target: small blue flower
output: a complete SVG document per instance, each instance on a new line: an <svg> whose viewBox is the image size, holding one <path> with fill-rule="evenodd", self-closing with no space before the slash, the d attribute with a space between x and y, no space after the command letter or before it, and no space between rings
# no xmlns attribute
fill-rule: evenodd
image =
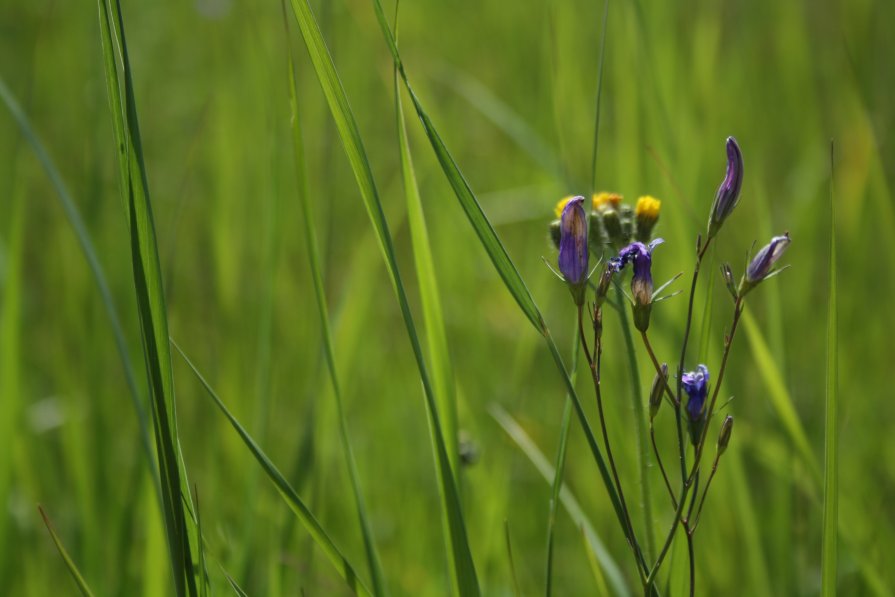
<svg viewBox="0 0 895 597"><path fill-rule="evenodd" d="M761 249L749 265L746 274L746 280L748 284L753 285L761 281L771 273L772 269L790 243L791 242L788 232L781 236L776 236L771 239L770 243Z"/></svg>
<svg viewBox="0 0 895 597"><path fill-rule="evenodd" d="M699 364L696 371L684 373L681 378L682 386L688 397L686 408L688 414L692 422L699 421L702 417L708 391L709 371L705 365Z"/></svg>
<svg viewBox="0 0 895 597"><path fill-rule="evenodd" d="M728 162L725 177L719 187L712 207L709 225L709 237L713 237L721 227L723 223L737 205L743 180L743 160L741 151L734 137L728 137L726 145Z"/></svg>
<svg viewBox="0 0 895 597"><path fill-rule="evenodd" d="M651 273L651 257L653 249L665 241L659 238L646 245L641 242L636 241L621 249L617 257L610 260L610 267L617 272L622 270L629 262L633 264L633 275L631 285L631 289L634 301L634 319L635 327L640 331L646 331L649 325L649 321L653 290L653 283Z"/></svg>
<svg viewBox="0 0 895 597"><path fill-rule="evenodd" d="M567 282L573 285L578 285L585 281L588 268L588 228L586 214L582 204L585 197L577 196L568 201L562 211L560 227L560 239L558 263L559 269Z"/></svg>

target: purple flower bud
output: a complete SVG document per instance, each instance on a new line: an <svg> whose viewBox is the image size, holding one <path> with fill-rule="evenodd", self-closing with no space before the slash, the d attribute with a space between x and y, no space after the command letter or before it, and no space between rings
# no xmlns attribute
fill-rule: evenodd
<svg viewBox="0 0 895 597"><path fill-rule="evenodd" d="M582 289L586 287L588 268L588 226L586 213L582 205L584 198L579 196L568 201L564 207L561 215L558 265L560 271L568 283L573 287ZM577 304L582 304L584 292L573 292Z"/></svg>
<svg viewBox="0 0 895 597"><path fill-rule="evenodd" d="M746 272L746 283L751 286L757 284L769 275L772 271L773 267L791 242L788 232L781 236L776 236L772 238L769 244L764 247L758 252L749 265Z"/></svg>
<svg viewBox="0 0 895 597"><path fill-rule="evenodd" d="M734 137L728 137L726 145L728 161L726 175L718 189L712 208L709 224L708 237L713 237L721 227L723 223L737 205L743 180L743 160L741 151Z"/></svg>
<svg viewBox="0 0 895 597"><path fill-rule="evenodd" d="M699 421L702 417L708 391L709 371L705 365L699 364L696 371L683 373L681 380L682 386L688 397L686 409L691 421Z"/></svg>
<svg viewBox="0 0 895 597"><path fill-rule="evenodd" d="M651 254L653 249L665 241L660 238L652 241L649 245L645 245L641 242L636 241L623 248L616 257L610 261L610 267L617 271L621 271L630 261L633 265L633 274L631 288L634 301L634 319L635 327L642 332L647 330L649 323L650 308L652 301L653 285L651 273Z"/></svg>

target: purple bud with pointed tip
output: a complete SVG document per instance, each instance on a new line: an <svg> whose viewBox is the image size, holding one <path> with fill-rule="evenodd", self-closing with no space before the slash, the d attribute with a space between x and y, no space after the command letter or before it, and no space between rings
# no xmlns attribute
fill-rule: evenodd
<svg viewBox="0 0 895 597"><path fill-rule="evenodd" d="M583 287L587 281L588 265L588 226L586 213L582 205L584 198L579 196L568 201L562 212L560 226L560 237L558 263L559 270L572 287ZM583 303L583 293L580 294Z"/></svg>
<svg viewBox="0 0 895 597"><path fill-rule="evenodd" d="M757 284L770 274L774 266L790 243L791 242L788 232L781 236L776 236L772 238L769 244L764 247L758 252L749 265L746 272L746 282L751 285Z"/></svg>
<svg viewBox="0 0 895 597"><path fill-rule="evenodd" d="M726 219L732 212L738 203L743 177L743 160L741 150L733 136L727 138L726 147L728 160L726 174L717 192L712 208L709 224L708 237L713 237L718 231Z"/></svg>

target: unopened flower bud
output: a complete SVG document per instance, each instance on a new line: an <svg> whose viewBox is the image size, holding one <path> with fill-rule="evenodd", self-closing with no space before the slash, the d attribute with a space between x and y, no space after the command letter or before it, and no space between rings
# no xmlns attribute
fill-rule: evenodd
<svg viewBox="0 0 895 597"><path fill-rule="evenodd" d="M773 237L768 245L762 248L752 260L747 269L743 280L741 283L740 294L743 295L770 275L774 273L772 269L791 242L788 232L781 236Z"/></svg>
<svg viewBox="0 0 895 597"><path fill-rule="evenodd" d="M635 236L635 240L645 243L651 239L653 229L658 220L661 206L661 201L651 196L644 196L639 198L634 209Z"/></svg>
<svg viewBox="0 0 895 597"><path fill-rule="evenodd" d="M723 223L735 208L738 202L743 179L743 161L742 154L736 140L732 137L728 137L726 145L728 163L725 177L718 189L712 208L708 228L708 237L712 238L720 229Z"/></svg>
<svg viewBox="0 0 895 597"><path fill-rule="evenodd" d="M723 422L720 430L717 444L717 448L719 456L724 453L729 443L732 432L734 420L732 416L728 415Z"/></svg>
<svg viewBox="0 0 895 597"><path fill-rule="evenodd" d="M599 309L605 301L611 284L611 281L615 271L611 265L607 265L602 272L595 293L595 308Z"/></svg>
<svg viewBox="0 0 895 597"><path fill-rule="evenodd" d="M624 233L619 213L616 209L607 208L599 211L606 236L608 241L617 247L624 246L626 237Z"/></svg>
<svg viewBox="0 0 895 597"><path fill-rule="evenodd" d="M560 228L561 236L559 247L558 267L561 273L569 284L575 303L579 306L583 304L587 285L588 263L588 228L586 215L582 204L585 198L578 196L567 202L562 211Z"/></svg>
<svg viewBox="0 0 895 597"><path fill-rule="evenodd" d="M666 388L668 376L668 368L667 363L663 363L660 368L660 372L657 372L654 378L649 398L650 422L654 419L661 405L663 394Z"/></svg>
<svg viewBox="0 0 895 597"><path fill-rule="evenodd" d="M732 270L729 264L726 263L721 266L722 277L724 278L725 285L735 301L738 297L736 287Z"/></svg>
<svg viewBox="0 0 895 597"><path fill-rule="evenodd" d="M558 219L551 221L549 228L549 232L551 241L554 247L557 249L559 248L561 237L561 231L560 227L562 222Z"/></svg>

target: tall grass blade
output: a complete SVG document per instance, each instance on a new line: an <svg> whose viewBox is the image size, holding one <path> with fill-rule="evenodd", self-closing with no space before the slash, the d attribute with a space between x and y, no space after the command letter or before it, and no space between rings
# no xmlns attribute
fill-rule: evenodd
<svg viewBox="0 0 895 597"><path fill-rule="evenodd" d="M212 400L228 420L275 486L283 498L311 535L314 540L333 564L352 592L362 595L370 595L369 589L365 586L348 560L341 552L311 512L279 470L240 423L230 412L204 377L179 346L171 339L172 344L187 364Z"/></svg>
<svg viewBox="0 0 895 597"><path fill-rule="evenodd" d="M412 161L397 74L394 87L402 174L407 206L408 218L427 340L429 359L432 369L433 388L442 414L443 432L446 439L450 461L455 476L459 482L458 420L455 386L434 262L431 251L423 208Z"/></svg>
<svg viewBox="0 0 895 597"><path fill-rule="evenodd" d="M562 376L591 451L597 463L604 484L620 524L625 527L624 518L618 496L582 405L554 340L531 294L479 204L473 193L409 83L392 34L379 1L374 0L374 8L382 30L393 56L395 63L439 162L471 224L508 289L526 316L545 339L555 364ZM638 564L646 573L647 565L635 543L635 549L638 553Z"/></svg>
<svg viewBox="0 0 895 597"><path fill-rule="evenodd" d="M366 510L344 410L340 384L337 373L331 326L326 299L316 231L308 187L305 155L296 88L294 63L290 45L288 55L291 126L299 202L301 210L303 230L324 344L324 353L332 387L339 427L339 436L345 458L364 544L374 594L378 596L387 594L384 575ZM284 23L288 26L284 4Z"/></svg>
<svg viewBox="0 0 895 597"><path fill-rule="evenodd" d="M472 555L470 550L457 487L451 468L443 433L438 407L423 356L422 350L398 267L392 239L357 125L333 62L307 0L291 0L291 6L341 139L379 243L392 284L398 300L407 333L413 349L424 391L442 504L450 547L449 551L456 589L462 595L479 595L480 591Z"/></svg>
<svg viewBox="0 0 895 597"><path fill-rule="evenodd" d="M55 531L52 524L42 506L38 505L38 509L49 533L59 553L82 595L86 597L94 596L89 587Z"/></svg>
<svg viewBox="0 0 895 597"><path fill-rule="evenodd" d="M836 231L833 198L834 191L833 166L833 147L831 143L830 154L831 178L830 183L830 221L829 286L827 329L827 336L825 429L822 558L822 594L826 597L834 597L837 592L838 528L838 334L836 249L835 236Z"/></svg>
<svg viewBox="0 0 895 597"><path fill-rule="evenodd" d="M561 502L577 527L582 528L587 536L589 546L602 566L615 595L628 596L630 592L620 570L578 502L568 488L562 486L559 496ZM531 438L512 416L498 405L494 404L489 408L491 414L504 430L528 458L543 477L549 484L555 478L556 472L547 459Z"/></svg>
<svg viewBox="0 0 895 597"><path fill-rule="evenodd" d="M173 380L168 334L166 306L147 179L144 163L131 74L119 0L98 0L106 79L116 138L123 195L126 201L131 244L132 264L150 393L167 538L176 595L197 595L194 573L193 545L195 541L195 528L188 527L183 500L189 492L177 434Z"/></svg>

